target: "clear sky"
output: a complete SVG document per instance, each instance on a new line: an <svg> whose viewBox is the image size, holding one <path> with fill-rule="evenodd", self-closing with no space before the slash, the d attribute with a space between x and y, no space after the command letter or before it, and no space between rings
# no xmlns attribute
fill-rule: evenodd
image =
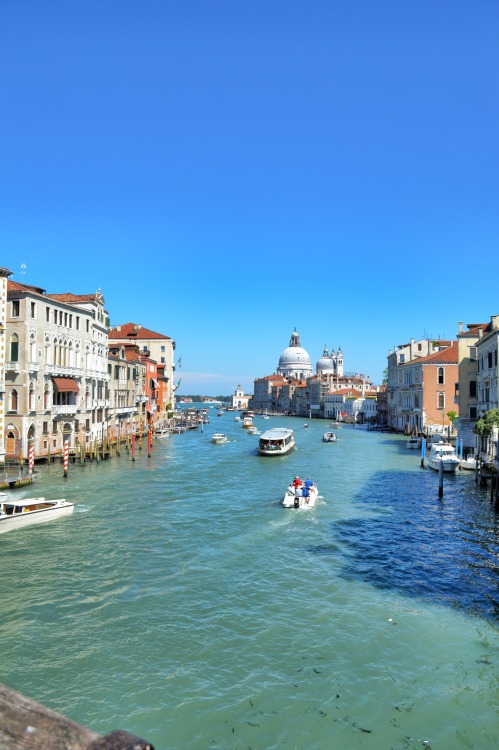
<svg viewBox="0 0 499 750"><path fill-rule="evenodd" d="M495 0L306 0L140 0L21 0L0 3L1 116L0 121L0 264L14 271L14 279L56 292L89 293L101 288L113 324L135 321L176 339L181 393L231 393L239 382L250 392L254 378L273 373L295 326L314 364L325 347L342 347L346 370L364 372L380 383L389 348L415 337L455 337L458 322L483 322L498 313L499 161L499 3Z"/></svg>

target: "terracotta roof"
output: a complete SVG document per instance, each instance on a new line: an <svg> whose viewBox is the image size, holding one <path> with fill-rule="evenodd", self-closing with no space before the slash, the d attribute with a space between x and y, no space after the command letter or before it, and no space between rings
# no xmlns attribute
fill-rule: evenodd
<svg viewBox="0 0 499 750"><path fill-rule="evenodd" d="M44 294L45 290L42 288L30 285L22 284L18 282L9 279L7 282L7 291L22 291L33 292L39 294Z"/></svg>
<svg viewBox="0 0 499 750"><path fill-rule="evenodd" d="M61 293L59 294L48 294L47 296L56 301L72 304L77 303L85 302L94 301L98 299L102 299L102 295L95 293L82 295L78 295L70 293Z"/></svg>
<svg viewBox="0 0 499 750"><path fill-rule="evenodd" d="M108 333L108 339L128 340L132 340L140 339L144 340L157 339L171 339L171 337L155 332L140 325L132 323L129 323L113 327Z"/></svg>
<svg viewBox="0 0 499 750"><path fill-rule="evenodd" d="M457 338L472 337L477 338L479 334L479 330L485 330L488 324L485 323L481 324L472 323L467 325L468 330L458 333Z"/></svg>
<svg viewBox="0 0 499 750"><path fill-rule="evenodd" d="M356 397L362 397L362 392L351 388L344 388L346 389L341 389L330 392L331 393L327 395L344 395Z"/></svg>
<svg viewBox="0 0 499 750"><path fill-rule="evenodd" d="M458 346L456 341L446 348L425 357L418 358L406 363L400 363L401 367L417 364L458 364Z"/></svg>

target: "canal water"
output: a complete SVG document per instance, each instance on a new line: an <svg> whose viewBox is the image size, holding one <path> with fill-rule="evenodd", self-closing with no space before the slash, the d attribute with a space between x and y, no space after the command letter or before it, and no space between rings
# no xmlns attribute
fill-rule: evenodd
<svg viewBox="0 0 499 750"><path fill-rule="evenodd" d="M438 474L421 468L418 452L406 450L404 438L345 426L338 430L337 444L321 442L329 423L286 418L254 419L259 429L290 425L296 432L296 451L284 457L263 458L256 455L257 436L248 435L230 412L218 418L213 410L211 423L200 430L155 440L151 459L144 448L133 464L126 452L108 462L70 465L70 477L64 481L60 464L39 468L36 485L18 494L68 498L77 504L73 517L0 537L0 592L1 682L102 734L121 727L147 739L159 750L251 749L321 750L446 748L487 750L498 747L499 663L499 522L486 491L477 488L472 472L445 478L444 499L438 499ZM279 505L287 484L297 474L317 480L320 498L314 508L296 511ZM209 438L217 430L228 433L229 443L215 446Z"/></svg>

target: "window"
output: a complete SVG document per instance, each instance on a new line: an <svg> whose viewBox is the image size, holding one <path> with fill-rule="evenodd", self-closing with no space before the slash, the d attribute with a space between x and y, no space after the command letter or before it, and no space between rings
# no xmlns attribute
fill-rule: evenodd
<svg viewBox="0 0 499 750"><path fill-rule="evenodd" d="M472 419L476 419L477 417L477 407L475 406L470 406L469 409L469 418Z"/></svg>
<svg viewBox="0 0 499 750"><path fill-rule="evenodd" d="M42 431L44 434L48 433L48 423L49 422L45 421L42 424Z"/></svg>
<svg viewBox="0 0 499 750"><path fill-rule="evenodd" d="M161 352L165 352L166 351L166 347L165 346L161 346Z"/></svg>
<svg viewBox="0 0 499 750"><path fill-rule="evenodd" d="M54 324L57 324L58 317L58 313L57 310L54 309L53 314L53 320Z"/></svg>
<svg viewBox="0 0 499 750"><path fill-rule="evenodd" d="M445 395L442 391L437 394L437 408L443 410L445 407Z"/></svg>
<svg viewBox="0 0 499 750"><path fill-rule="evenodd" d="M30 308L31 318L35 318L36 316L36 303L32 301L30 304Z"/></svg>
<svg viewBox="0 0 499 750"><path fill-rule="evenodd" d="M89 332L90 324L89 320L87 320L86 323L86 332Z"/></svg>
<svg viewBox="0 0 499 750"><path fill-rule="evenodd" d="M76 316L75 320L76 324L76 330L79 330L80 326L80 320L79 316Z"/></svg>
<svg viewBox="0 0 499 750"><path fill-rule="evenodd" d="M50 322L50 308L48 307L46 307L46 322Z"/></svg>
<svg viewBox="0 0 499 750"><path fill-rule="evenodd" d="M18 408L18 395L17 390L13 389L10 394L10 411L12 411L17 412Z"/></svg>
<svg viewBox="0 0 499 750"><path fill-rule="evenodd" d="M487 355L487 362L488 368L491 368L492 366L492 353L490 350Z"/></svg>
<svg viewBox="0 0 499 750"><path fill-rule="evenodd" d="M161 357L160 360L161 358L161 364L164 364L165 362L165 357Z"/></svg>
<svg viewBox="0 0 499 750"><path fill-rule="evenodd" d="M437 380L438 384L444 384L444 368L439 366L437 376Z"/></svg>
<svg viewBox="0 0 499 750"><path fill-rule="evenodd" d="M64 314L64 324L67 328L68 322L68 314L66 311Z"/></svg>
<svg viewBox="0 0 499 750"><path fill-rule="evenodd" d="M470 361L476 361L477 357L477 351L476 346L471 346L473 347L469 347L469 357Z"/></svg>
<svg viewBox="0 0 499 750"><path fill-rule="evenodd" d="M477 384L475 380L469 382L469 396L475 398L477 395Z"/></svg>
<svg viewBox="0 0 499 750"><path fill-rule="evenodd" d="M19 342L17 334L13 334L11 338L10 347L10 362L17 362L19 353Z"/></svg>
<svg viewBox="0 0 499 750"><path fill-rule="evenodd" d="M19 317L20 313L20 301L18 300L13 300L12 303L12 317Z"/></svg>

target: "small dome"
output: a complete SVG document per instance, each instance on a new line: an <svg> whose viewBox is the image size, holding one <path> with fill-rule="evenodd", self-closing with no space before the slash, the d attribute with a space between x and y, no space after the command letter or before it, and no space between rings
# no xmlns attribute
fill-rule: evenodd
<svg viewBox="0 0 499 750"><path fill-rule="evenodd" d="M333 360L329 354L326 346L325 345L322 357L317 361L316 366L316 370L317 374L335 373L335 364Z"/></svg>

